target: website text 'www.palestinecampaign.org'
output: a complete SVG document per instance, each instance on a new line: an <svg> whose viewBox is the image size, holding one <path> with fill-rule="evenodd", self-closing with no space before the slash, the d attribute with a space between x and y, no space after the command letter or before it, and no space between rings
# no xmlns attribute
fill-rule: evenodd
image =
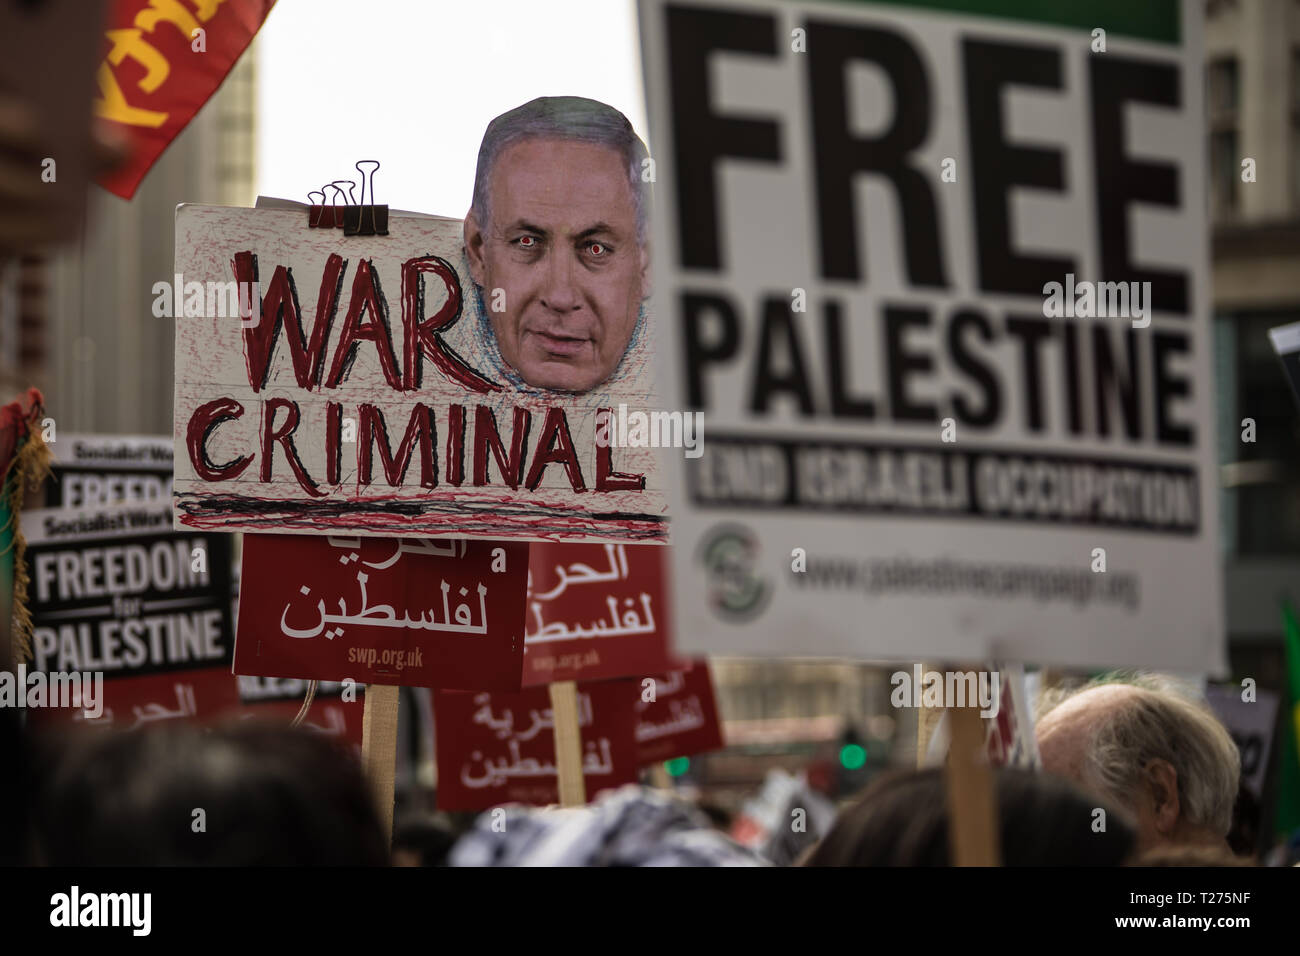
<svg viewBox="0 0 1300 956"><path fill-rule="evenodd" d="M952 594L965 593L980 597L1003 598L1026 595L1040 601L1070 601L1080 606L1092 603L1119 604L1133 610L1139 605L1140 593L1136 574L1114 571L1103 574L1077 567L959 561L951 558L924 560L901 557L863 559L844 556L814 557L809 555L805 572L792 574L793 581L802 586L832 590L860 590L870 596L911 593Z"/></svg>

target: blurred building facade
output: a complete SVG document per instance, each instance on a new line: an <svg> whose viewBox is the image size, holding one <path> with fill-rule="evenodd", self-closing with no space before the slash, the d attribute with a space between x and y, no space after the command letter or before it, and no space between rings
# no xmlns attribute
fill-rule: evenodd
<svg viewBox="0 0 1300 956"><path fill-rule="evenodd" d="M1289 592L1293 601L1300 599L1300 422L1295 403L1266 333L1270 327L1300 321L1300 2L1258 3L1247 0L1210 0L1206 4L1206 91L1212 237L1212 274L1222 476L1222 513L1228 624L1233 670L1271 684L1281 680L1280 596ZM1254 420L1255 442L1244 441L1245 419Z"/></svg>
<svg viewBox="0 0 1300 956"><path fill-rule="evenodd" d="M154 316L154 283L174 281L174 207L185 202L251 205L255 197L256 96L257 58L255 42L215 94L158 160L129 202L96 187L90 191L87 230L81 242L62 249L25 281L46 290L39 331L30 331L23 379L42 388L59 431L144 434L172 434L174 319Z"/></svg>
<svg viewBox="0 0 1300 956"><path fill-rule="evenodd" d="M0 259L0 397L0 401L9 401L31 386L45 387L42 374L29 374L30 369L42 373L47 362L48 298L48 261L40 256L25 256L11 259Z"/></svg>

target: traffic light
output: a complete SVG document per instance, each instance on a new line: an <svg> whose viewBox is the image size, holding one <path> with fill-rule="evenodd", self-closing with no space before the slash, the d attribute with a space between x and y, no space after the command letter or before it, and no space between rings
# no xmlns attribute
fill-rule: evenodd
<svg viewBox="0 0 1300 956"><path fill-rule="evenodd" d="M859 743L845 743L840 750L840 766L846 770L853 771L862 768L866 762L867 752Z"/></svg>
<svg viewBox="0 0 1300 956"><path fill-rule="evenodd" d="M852 726L848 726L841 735L839 743L835 793L837 797L849 796L864 788L869 779L868 759L869 755L863 739Z"/></svg>
<svg viewBox="0 0 1300 956"><path fill-rule="evenodd" d="M690 761L689 757L677 757L664 762L664 767L669 776L675 778L680 777L686 773L690 767Z"/></svg>

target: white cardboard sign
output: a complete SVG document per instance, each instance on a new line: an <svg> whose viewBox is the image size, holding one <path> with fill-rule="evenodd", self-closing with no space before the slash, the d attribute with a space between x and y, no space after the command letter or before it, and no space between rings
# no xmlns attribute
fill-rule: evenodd
<svg viewBox="0 0 1300 956"><path fill-rule="evenodd" d="M655 311L665 336L659 393L666 406L703 411L709 441L700 459L669 458L680 652L950 661L1015 660L1081 666L1140 666L1219 671L1224 663L1205 189L1201 12L1193 1L1170 6L1171 22L1153 33L1123 11L1102 38L1081 23L1045 22L1074 13L1044 6L1038 23L895 4L779 3L768 0L640 0L640 19L657 177Z"/></svg>
<svg viewBox="0 0 1300 956"><path fill-rule="evenodd" d="M597 420L620 405L653 406L645 311L613 376L582 395L531 387L505 365L466 264L460 220L393 215L385 236L345 236L342 229L308 228L306 210L180 206L176 222L175 510L178 527L226 530L554 540L663 541L667 516L653 448L597 444Z"/></svg>

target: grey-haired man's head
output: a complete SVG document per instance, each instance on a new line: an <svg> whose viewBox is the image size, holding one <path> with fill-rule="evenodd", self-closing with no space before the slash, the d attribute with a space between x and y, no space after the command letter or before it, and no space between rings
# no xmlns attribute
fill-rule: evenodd
<svg viewBox="0 0 1300 956"><path fill-rule="evenodd" d="M597 101L575 97L541 97L497 117L488 125L479 151L472 204L465 221L464 240L472 277L480 288L502 358L531 386L583 393L606 381L618 366L631 339L649 284L647 149L622 113Z"/></svg>
<svg viewBox="0 0 1300 956"><path fill-rule="evenodd" d="M1203 702L1196 699L1174 681L1159 675L1145 675L1131 680L1102 682L1049 702L1037 723L1036 734L1044 768L1125 807L1137 823L1142 850L1167 845L1223 844L1231 825L1240 772L1240 756L1228 732Z"/></svg>

